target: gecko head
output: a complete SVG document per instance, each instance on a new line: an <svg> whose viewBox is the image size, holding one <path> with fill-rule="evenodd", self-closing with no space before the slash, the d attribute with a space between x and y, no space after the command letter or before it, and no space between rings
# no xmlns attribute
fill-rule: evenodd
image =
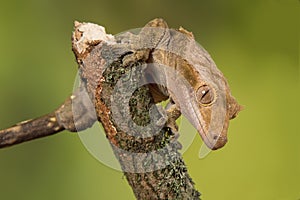
<svg viewBox="0 0 300 200"><path fill-rule="evenodd" d="M196 127L204 142L210 149L215 150L220 148L224 146L227 142L227 133L229 124L229 120L235 118L238 113L241 109L241 107L230 93L228 85L225 79L219 79L217 83L212 84L202 83L196 90L195 96L196 102L200 112L200 116L197 116L198 120Z"/></svg>

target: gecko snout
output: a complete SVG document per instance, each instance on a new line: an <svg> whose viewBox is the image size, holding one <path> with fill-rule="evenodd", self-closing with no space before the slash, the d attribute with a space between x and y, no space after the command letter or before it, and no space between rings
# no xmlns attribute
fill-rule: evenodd
<svg viewBox="0 0 300 200"><path fill-rule="evenodd" d="M212 134L211 138L210 142L211 140L211 147L209 147L213 150L216 150L224 146L227 142L227 136L223 136L218 134Z"/></svg>

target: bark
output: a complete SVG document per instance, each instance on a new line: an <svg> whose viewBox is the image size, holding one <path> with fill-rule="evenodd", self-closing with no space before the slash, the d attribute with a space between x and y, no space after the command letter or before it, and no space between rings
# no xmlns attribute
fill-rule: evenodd
<svg viewBox="0 0 300 200"><path fill-rule="evenodd" d="M16 124L16 125L4 130L0 130L0 148L6 147L20 143L37 138L48 136L59 132L65 129L58 123L54 112L38 118L34 120L29 120Z"/></svg>

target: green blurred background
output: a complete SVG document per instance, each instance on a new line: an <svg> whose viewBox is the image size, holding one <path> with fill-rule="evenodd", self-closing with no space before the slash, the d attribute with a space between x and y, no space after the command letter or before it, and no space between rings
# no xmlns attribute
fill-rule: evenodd
<svg viewBox="0 0 300 200"><path fill-rule="evenodd" d="M192 177L204 200L296 200L300 198L300 173L299 88L299 0L234 1L212 0L175 1L167 0L120 1L110 0L87 1L35 0L24 1L18 0L2 0L0 10L0 128L5 128L17 122L42 115L54 109L71 93L77 67L71 48L71 35L74 20L94 22L105 26L108 32L115 34L128 29L140 27L155 17L163 17L172 28L182 26L193 32L198 42L210 52L218 66L228 79L233 94L245 108L236 119L231 122L229 133L229 143L222 149L212 153L203 159L197 158L202 139L197 136L188 151L183 156ZM134 199L132 192L121 172L109 168L94 159L82 145L77 134L64 132L57 135L0 150L0 199L11 200L29 199L58 200Z"/></svg>

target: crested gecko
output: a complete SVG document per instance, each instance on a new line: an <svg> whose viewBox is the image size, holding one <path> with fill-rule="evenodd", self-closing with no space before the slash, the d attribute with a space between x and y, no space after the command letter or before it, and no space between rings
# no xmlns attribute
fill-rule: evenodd
<svg viewBox="0 0 300 200"><path fill-rule="evenodd" d="M198 131L205 144L212 150L218 149L224 146L227 141L227 133L230 120L236 117L238 113L242 108L231 94L227 80L218 68L207 51L196 42L192 33L181 27L177 30L169 29L167 23L162 19L157 18L151 21L137 34L125 33L116 37L119 43L127 44L133 53L125 56L123 61L129 63L141 59L146 59L149 65L146 77L149 81L152 94L156 102L160 102L169 98L174 105L169 106L168 113L176 113L173 117L175 121L182 113Z"/></svg>

